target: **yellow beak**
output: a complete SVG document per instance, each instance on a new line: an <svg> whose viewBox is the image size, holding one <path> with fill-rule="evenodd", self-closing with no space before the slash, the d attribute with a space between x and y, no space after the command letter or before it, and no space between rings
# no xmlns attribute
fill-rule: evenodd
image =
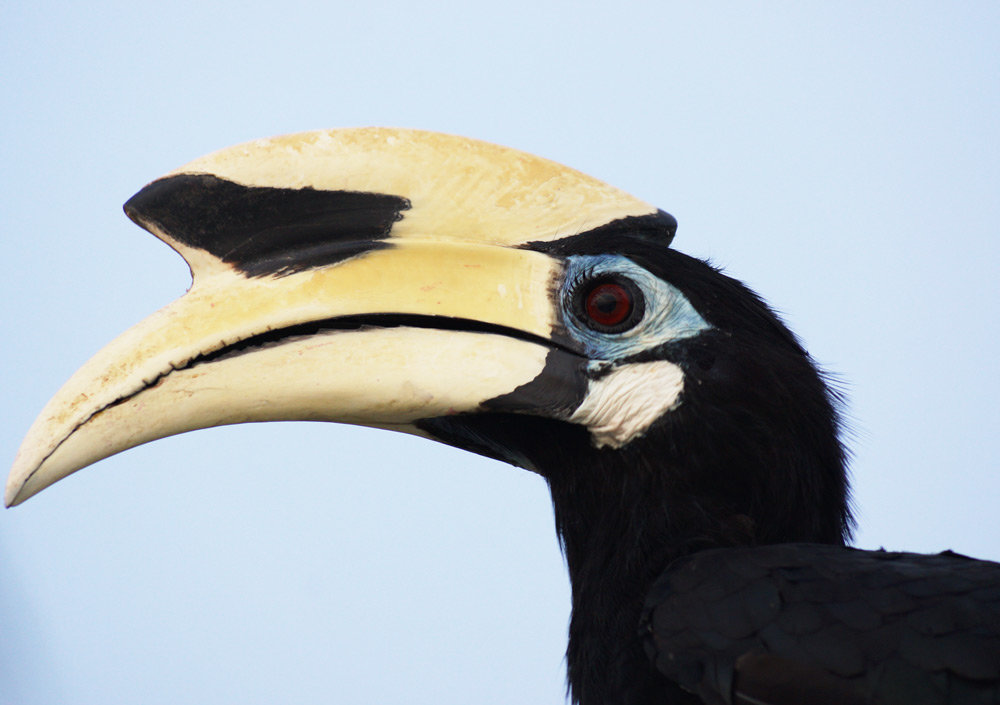
<svg viewBox="0 0 1000 705"><path fill-rule="evenodd" d="M179 251L190 264L195 281L187 294L118 337L78 371L47 405L29 431L17 455L6 487L5 504L15 505L76 470L128 448L172 434L216 425L273 420L328 420L418 432L413 423L421 419L478 412L485 402L508 394L539 377L550 355L574 356L573 344L562 335L555 295L564 269L560 258L524 247L526 243L553 241L622 217L651 215L656 209L579 173L523 153L469 140L415 131L370 129L310 133L238 146L199 160L148 186L127 204L128 215ZM399 212L375 229L355 225L365 220L371 193L395 198ZM325 247L336 230L336 248Z"/></svg>

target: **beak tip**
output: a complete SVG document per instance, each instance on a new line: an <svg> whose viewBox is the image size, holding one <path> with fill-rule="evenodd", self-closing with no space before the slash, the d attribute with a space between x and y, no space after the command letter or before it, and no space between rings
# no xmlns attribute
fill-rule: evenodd
<svg viewBox="0 0 1000 705"><path fill-rule="evenodd" d="M5 489L4 498L4 507L11 508L21 504L45 488L47 484L40 487L26 481L13 481L9 479Z"/></svg>
<svg viewBox="0 0 1000 705"><path fill-rule="evenodd" d="M19 504L21 500L18 497L18 492L15 486L8 484L5 492L4 501L4 505L6 508L10 508Z"/></svg>
<svg viewBox="0 0 1000 705"><path fill-rule="evenodd" d="M37 493L40 488L30 488L33 473L29 472L22 460L23 455L19 452L6 483L4 494L4 506L10 508L23 502L31 496Z"/></svg>

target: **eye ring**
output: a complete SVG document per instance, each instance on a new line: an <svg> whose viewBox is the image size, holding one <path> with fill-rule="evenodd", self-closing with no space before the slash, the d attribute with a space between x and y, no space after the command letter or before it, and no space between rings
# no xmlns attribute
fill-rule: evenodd
<svg viewBox="0 0 1000 705"><path fill-rule="evenodd" d="M641 290L632 280L616 275L602 275L582 282L574 287L572 304L574 314L579 321L592 330L603 333L620 333L631 329L641 321L644 314L645 303Z"/></svg>

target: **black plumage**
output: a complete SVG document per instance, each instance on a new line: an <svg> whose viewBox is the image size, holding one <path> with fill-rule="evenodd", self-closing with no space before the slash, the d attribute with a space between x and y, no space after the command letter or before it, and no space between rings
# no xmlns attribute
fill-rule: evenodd
<svg viewBox="0 0 1000 705"><path fill-rule="evenodd" d="M643 622L647 652L659 670L709 703L897 703L910 705L948 703L997 703L1000 693L1000 565L947 552L936 555L855 550L815 544L785 544L748 549L732 548L704 551L678 560L659 578L649 595Z"/></svg>
<svg viewBox="0 0 1000 705"><path fill-rule="evenodd" d="M838 398L799 341L756 293L708 264L671 249L651 238L620 234L558 242L561 254L622 253L682 291L713 329L651 350L631 360L667 359L683 367L686 381L683 404L657 421L642 438L618 449L594 449L583 428L556 421L506 414L471 415L421 422L437 436L479 454L526 458L548 481L574 590L567 663L572 698L583 705L642 705L653 703L952 703L1000 702L1000 626L996 596L1000 565L946 554L939 556L866 552L845 548L852 526ZM977 633L961 628L920 642L921 622L943 615L959 621L982 616ZM808 648L795 648L789 635L816 624ZM786 572L812 576L785 596ZM691 570L706 571L705 585L692 585ZM925 650L910 661L906 649ZM971 671L961 671L967 652Z"/></svg>

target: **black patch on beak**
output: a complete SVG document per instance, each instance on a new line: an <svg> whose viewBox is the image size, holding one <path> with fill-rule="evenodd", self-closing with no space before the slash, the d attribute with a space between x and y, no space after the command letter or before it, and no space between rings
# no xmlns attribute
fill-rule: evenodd
<svg viewBox="0 0 1000 705"><path fill-rule="evenodd" d="M549 351L543 371L534 379L508 393L483 402L479 412L418 420L415 425L442 442L485 456L507 462L539 473L538 459L553 453L550 447L579 447L573 444L560 445L558 438L564 434L587 433L581 428L564 422L583 401L588 390L587 359L555 347Z"/></svg>
<svg viewBox="0 0 1000 705"><path fill-rule="evenodd" d="M135 195L123 206L127 216L142 227L155 227L183 244L205 250L250 276L286 274L335 263L364 252L383 247L394 223L402 219L402 212L410 208L409 200L396 195L347 191L325 191L308 187L297 189L245 186L208 174L181 174L154 181Z"/></svg>
<svg viewBox="0 0 1000 705"><path fill-rule="evenodd" d="M527 413L532 415L561 419L571 415L583 401L588 390L588 359L559 349L551 349L548 353L543 371L534 379L508 393L484 402L482 406L489 411L505 413Z"/></svg>
<svg viewBox="0 0 1000 705"><path fill-rule="evenodd" d="M535 241L524 244L523 248L559 256L610 253L620 251L617 246L622 240L637 239L667 249L673 240L677 229L677 220L662 209L653 214L620 218L588 231L549 241Z"/></svg>

